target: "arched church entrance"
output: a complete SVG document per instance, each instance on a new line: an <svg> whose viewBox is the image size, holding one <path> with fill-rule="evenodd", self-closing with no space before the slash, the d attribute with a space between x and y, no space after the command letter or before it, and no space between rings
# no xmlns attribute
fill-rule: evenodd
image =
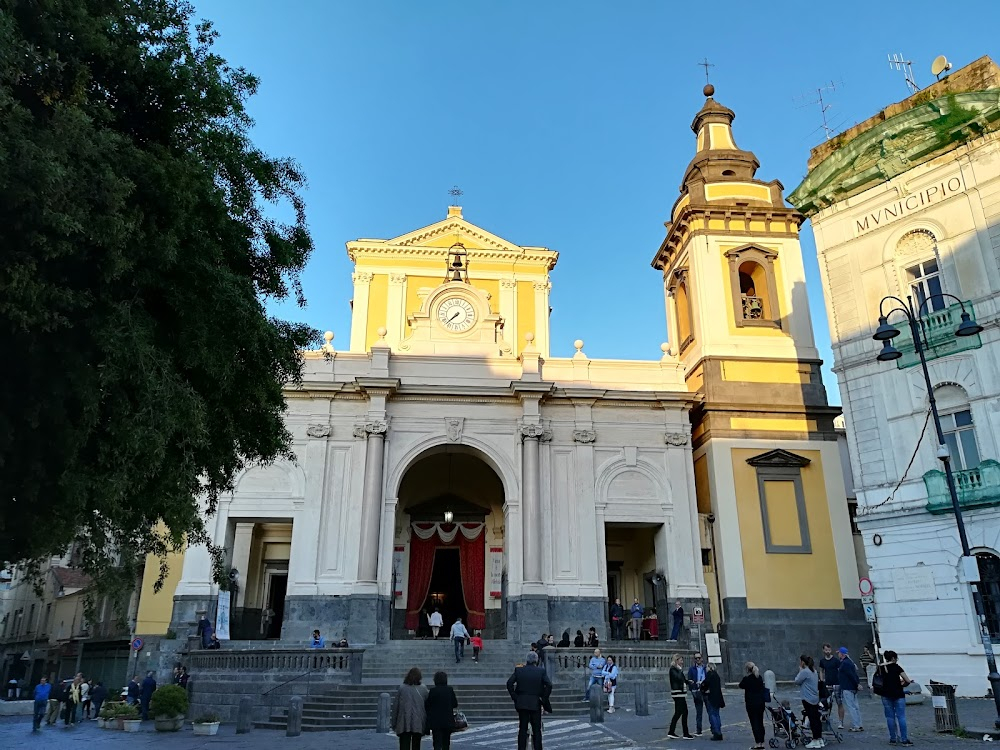
<svg viewBox="0 0 1000 750"><path fill-rule="evenodd" d="M446 638L451 625L460 616L470 631L481 630L486 638L505 638L504 495L502 481L475 449L449 445L427 452L408 469L401 482L396 513L394 549L394 601L391 635L393 639L431 638L430 617L437 610L444 624L438 637Z"/></svg>

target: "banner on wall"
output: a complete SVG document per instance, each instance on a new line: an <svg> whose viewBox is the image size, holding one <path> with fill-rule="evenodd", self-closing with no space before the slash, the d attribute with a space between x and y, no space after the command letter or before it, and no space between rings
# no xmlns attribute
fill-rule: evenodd
<svg viewBox="0 0 1000 750"><path fill-rule="evenodd" d="M226 590L219 590L215 634L219 640L230 640L230 610L231 598L230 591Z"/></svg>
<svg viewBox="0 0 1000 750"><path fill-rule="evenodd" d="M503 560L503 547L490 547L490 598L501 598L502 594Z"/></svg>
<svg viewBox="0 0 1000 750"><path fill-rule="evenodd" d="M404 564L405 545L394 545L393 564L394 596L397 598L401 598L407 586L406 571Z"/></svg>

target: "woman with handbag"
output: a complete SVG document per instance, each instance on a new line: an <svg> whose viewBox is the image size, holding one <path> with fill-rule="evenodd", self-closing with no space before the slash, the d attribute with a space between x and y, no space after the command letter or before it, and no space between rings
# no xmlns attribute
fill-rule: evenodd
<svg viewBox="0 0 1000 750"><path fill-rule="evenodd" d="M454 690L447 683L447 673L440 671L435 673L433 680L435 685L429 691L425 702L427 722L427 728L432 734L434 750L450 750L450 736L457 729L456 722L456 711L458 703Z"/></svg>
<svg viewBox="0 0 1000 750"><path fill-rule="evenodd" d="M603 672L604 682L604 691L608 696L609 707L607 713L615 713L615 694L619 673L619 668L617 667L615 657L608 655Z"/></svg>
<svg viewBox="0 0 1000 750"><path fill-rule="evenodd" d="M912 682L905 672L898 664L898 653L887 649L883 654L886 662L879 668L873 681L873 692L881 696L891 744L897 744L908 747L913 745L908 736L904 688Z"/></svg>
<svg viewBox="0 0 1000 750"><path fill-rule="evenodd" d="M428 689L421 684L422 672L415 667L409 670L402 685L398 689L393 707L392 726L399 739L400 750L419 750L422 737L426 731L427 719L425 704L428 693Z"/></svg>
<svg viewBox="0 0 1000 750"><path fill-rule="evenodd" d="M669 684L674 705L674 710L667 737L673 739L681 738L676 734L676 729L679 719L681 724L684 739L694 739L688 730L688 709L686 697L687 691L687 682L683 667L683 657L679 654L674 654L669 672Z"/></svg>
<svg viewBox="0 0 1000 750"><path fill-rule="evenodd" d="M752 750L763 750L765 737L764 714L765 706L769 699L768 692L757 666L752 662L746 662L745 667L745 675L739 684L739 688L744 690L746 710L750 723L754 739L754 744Z"/></svg>

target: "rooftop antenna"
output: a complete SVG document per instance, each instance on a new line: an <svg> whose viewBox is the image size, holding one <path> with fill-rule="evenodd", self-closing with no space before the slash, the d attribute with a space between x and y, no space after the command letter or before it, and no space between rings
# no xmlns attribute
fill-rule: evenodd
<svg viewBox="0 0 1000 750"><path fill-rule="evenodd" d="M907 59L901 54L894 53L891 55L887 55L890 68L904 73L904 78L907 86L913 94L919 90L914 78L912 68L912 61Z"/></svg>
<svg viewBox="0 0 1000 750"><path fill-rule="evenodd" d="M951 70L952 69L952 65L944 55L938 55L931 64L931 73L939 80L941 79L941 75Z"/></svg>
<svg viewBox="0 0 1000 750"><path fill-rule="evenodd" d="M835 82L831 81L828 85L820 86L815 89L814 97L801 106L818 105L820 109L822 121L821 129L824 131L826 141L830 139L834 131L834 127L828 120L827 112L831 109L832 105L824 99L824 92L828 91L832 92L837 90Z"/></svg>

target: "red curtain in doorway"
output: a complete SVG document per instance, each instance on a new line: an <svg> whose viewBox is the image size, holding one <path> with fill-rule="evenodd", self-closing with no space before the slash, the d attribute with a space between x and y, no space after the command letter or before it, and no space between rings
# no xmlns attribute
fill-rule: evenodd
<svg viewBox="0 0 1000 750"><path fill-rule="evenodd" d="M425 540L413 534L410 542L409 571L407 601L407 609L405 621L405 628L415 630L419 627L421 607L428 595L433 569L435 551L439 542L437 535Z"/></svg>
<svg viewBox="0 0 1000 750"><path fill-rule="evenodd" d="M482 529L475 539L469 540L462 534L456 535L459 543L461 572L463 591L468 617L470 630L485 628L484 591L485 563L485 534Z"/></svg>

